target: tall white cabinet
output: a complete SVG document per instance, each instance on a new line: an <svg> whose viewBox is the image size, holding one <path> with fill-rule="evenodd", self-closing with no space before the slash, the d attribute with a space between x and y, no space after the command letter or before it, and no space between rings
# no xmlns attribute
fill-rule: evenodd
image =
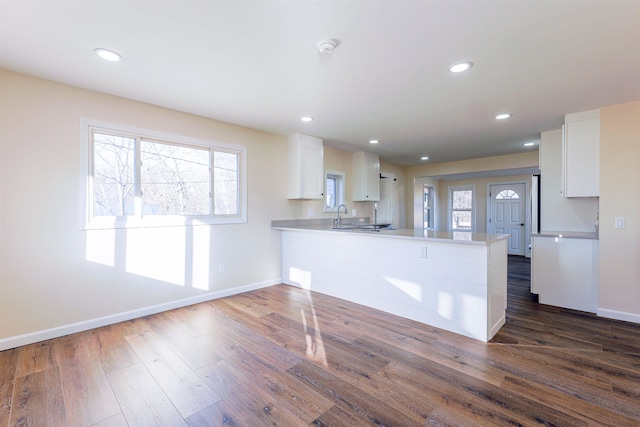
<svg viewBox="0 0 640 427"><path fill-rule="evenodd" d="M324 190L323 151L323 139L301 134L293 134L288 139L288 188L287 195L288 199L322 199Z"/></svg>
<svg viewBox="0 0 640 427"><path fill-rule="evenodd" d="M380 201L380 163L378 155L369 152L361 151L352 154L353 182L353 201Z"/></svg>
<svg viewBox="0 0 640 427"><path fill-rule="evenodd" d="M566 115L563 138L563 197L599 197L599 191L600 123L599 109Z"/></svg>

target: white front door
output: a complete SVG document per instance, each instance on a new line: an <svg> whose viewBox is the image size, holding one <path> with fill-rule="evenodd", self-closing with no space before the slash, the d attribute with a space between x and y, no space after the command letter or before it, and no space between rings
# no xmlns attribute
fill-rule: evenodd
<svg viewBox="0 0 640 427"><path fill-rule="evenodd" d="M526 228L525 224L526 194L526 187L524 183L518 184L498 184L490 185L489 233L502 234L511 234L508 245L508 254L515 255L525 255L525 240Z"/></svg>

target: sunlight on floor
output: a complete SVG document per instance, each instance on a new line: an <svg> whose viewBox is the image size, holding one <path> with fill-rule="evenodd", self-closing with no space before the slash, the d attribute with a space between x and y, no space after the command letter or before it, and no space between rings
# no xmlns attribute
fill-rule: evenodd
<svg viewBox="0 0 640 427"><path fill-rule="evenodd" d="M321 363L324 366L328 366L327 358L321 332L320 327L315 310L312 297L310 291L306 291L309 302L310 314L312 326L308 325L307 316L305 310L301 307L301 318L302 320L306 343L306 355L308 359Z"/></svg>

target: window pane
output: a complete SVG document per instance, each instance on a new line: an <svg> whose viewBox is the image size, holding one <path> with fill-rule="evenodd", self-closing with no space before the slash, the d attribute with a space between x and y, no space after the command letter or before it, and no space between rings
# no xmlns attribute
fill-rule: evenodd
<svg viewBox="0 0 640 427"><path fill-rule="evenodd" d="M141 171L142 215L208 215L210 211L210 160L209 150L173 145L157 142L141 140Z"/></svg>
<svg viewBox="0 0 640 427"><path fill-rule="evenodd" d="M424 200L423 207L424 205L423 226L426 230L427 229L433 228L432 208L433 202L433 188L425 185L424 188Z"/></svg>
<svg viewBox="0 0 640 427"><path fill-rule="evenodd" d="M237 215L239 212L238 200L239 200L238 175L239 171L239 155L235 153L217 152L214 152L214 166L213 173L214 187L213 191L214 195L214 214L219 215Z"/></svg>
<svg viewBox="0 0 640 427"><path fill-rule="evenodd" d="M135 139L132 138L93 132L93 216L122 216L134 214L134 177Z"/></svg>
<svg viewBox="0 0 640 427"><path fill-rule="evenodd" d="M452 227L454 230L461 229L471 229L471 218L472 216L471 211L452 211Z"/></svg>
<svg viewBox="0 0 640 427"><path fill-rule="evenodd" d="M331 175L328 175L326 182L326 208L336 208L337 206L336 202L337 198L337 179Z"/></svg>
<svg viewBox="0 0 640 427"><path fill-rule="evenodd" d="M467 209L472 210L472 194L473 194L472 190L453 190L453 198L452 203L453 209Z"/></svg>
<svg viewBox="0 0 640 427"><path fill-rule="evenodd" d="M520 198L518 193L514 191L510 190L502 190L501 192L497 194L496 199L496 200L511 199L518 199Z"/></svg>

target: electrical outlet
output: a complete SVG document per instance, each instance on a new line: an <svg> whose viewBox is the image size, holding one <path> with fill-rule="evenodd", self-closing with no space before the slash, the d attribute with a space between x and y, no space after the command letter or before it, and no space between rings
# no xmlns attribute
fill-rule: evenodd
<svg viewBox="0 0 640 427"><path fill-rule="evenodd" d="M623 217L615 217L615 228L618 229L624 229L625 227L625 218Z"/></svg>
<svg viewBox="0 0 640 427"><path fill-rule="evenodd" d="M314 216L314 210L313 208L309 208L308 211L308 217L311 218Z"/></svg>
<svg viewBox="0 0 640 427"><path fill-rule="evenodd" d="M356 209L352 209L351 214L351 215L355 217L356 215Z"/></svg>
<svg viewBox="0 0 640 427"><path fill-rule="evenodd" d="M219 266L219 273L224 273L225 271L225 265L224 263L220 263Z"/></svg>
<svg viewBox="0 0 640 427"><path fill-rule="evenodd" d="M427 248L428 247L424 246L420 248L420 257L423 258L427 258Z"/></svg>

